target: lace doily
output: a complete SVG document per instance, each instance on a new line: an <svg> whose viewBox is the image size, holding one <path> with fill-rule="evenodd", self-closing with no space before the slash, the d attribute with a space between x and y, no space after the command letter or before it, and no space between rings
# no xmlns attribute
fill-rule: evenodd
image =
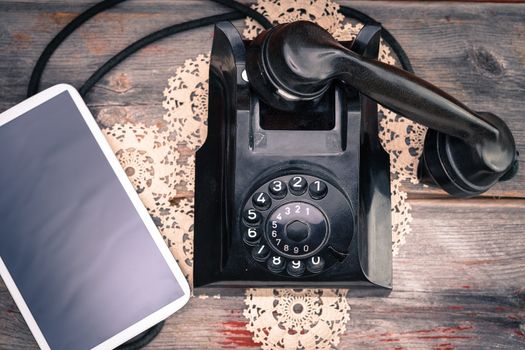
<svg viewBox="0 0 525 350"><path fill-rule="evenodd" d="M349 316L350 307L346 298L347 290L314 290L276 289L272 290L264 289L247 289L246 294L244 316L250 321L246 327L254 334L253 341L262 344L263 349L329 349L339 344L339 336L345 331Z"/></svg>
<svg viewBox="0 0 525 350"><path fill-rule="evenodd" d="M204 141L207 133L207 104L209 53L186 61L168 81L168 85L164 92L163 106L166 110L164 118L168 127L161 130L141 124L116 124L104 130L110 144L162 234L166 242L191 284L192 278L193 230L194 154ZM263 349L328 349L337 345L349 319L346 291L330 290L248 289L246 293L244 314L249 321L247 327L254 335L254 340L262 344ZM410 232L411 209L406 200L408 195L401 189L401 181L417 182L416 172L418 158L421 153L425 128L380 106L380 140L391 159L392 217L393 251L395 255ZM330 32L339 40L352 40L362 27L360 23L344 20L336 3L329 0L260 0L253 7L275 23L289 22L302 19L316 22ZM381 40L380 61L390 64L397 64L388 44ZM243 35L248 39L254 38L262 28L251 19L247 19Z"/></svg>
<svg viewBox="0 0 525 350"><path fill-rule="evenodd" d="M324 28L332 34L340 30L344 17L339 11L339 5L332 1L322 0L260 0L251 7L275 24L282 23L287 23L302 20L308 20L316 23ZM244 37L249 40L253 39L263 30L262 26L249 17L245 22L246 27L243 33Z"/></svg>
<svg viewBox="0 0 525 350"><path fill-rule="evenodd" d="M144 204L152 216L157 216L162 208L169 207L169 202L173 192L172 184L169 180L174 177L175 170L173 166L174 161L180 157L174 144L168 140L167 135L161 132L155 127L148 127L143 124L115 124L111 128L103 130L109 143Z"/></svg>
<svg viewBox="0 0 525 350"><path fill-rule="evenodd" d="M174 200L173 207L168 214L164 216L163 226L161 230L163 237L182 270L191 287L193 280L193 249L194 227L194 213L193 198L181 198Z"/></svg>
<svg viewBox="0 0 525 350"><path fill-rule="evenodd" d="M187 60L183 66L178 68L175 76L169 79L168 86L164 91L165 101L164 99L163 106L167 111L164 117L168 124L169 132L173 134L178 142L184 142L191 149L195 151L201 146L205 139L207 134L208 92L209 60L209 54L206 55L198 55L195 60Z"/></svg>

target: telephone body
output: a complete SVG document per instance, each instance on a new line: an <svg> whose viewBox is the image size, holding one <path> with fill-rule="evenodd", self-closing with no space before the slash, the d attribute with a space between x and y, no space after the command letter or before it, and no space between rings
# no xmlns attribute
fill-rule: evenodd
<svg viewBox="0 0 525 350"><path fill-rule="evenodd" d="M305 104L299 113L275 109L262 101L251 88L246 73L246 44L231 23L223 22L216 25L210 62L208 135L203 147L197 151L196 160L194 287L359 287L386 290L392 288L392 267L389 157L379 143L377 104L355 90L342 88L334 83L316 104ZM367 24L353 42L343 44L363 57L378 58L381 27Z"/></svg>

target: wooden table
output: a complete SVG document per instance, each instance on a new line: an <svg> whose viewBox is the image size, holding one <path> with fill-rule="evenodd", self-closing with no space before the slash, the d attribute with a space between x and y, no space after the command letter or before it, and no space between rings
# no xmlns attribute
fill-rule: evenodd
<svg viewBox="0 0 525 350"><path fill-rule="evenodd" d="M350 291L351 319L340 343L340 349L525 349L525 165L522 157L520 173L513 181L500 184L482 197L465 200L449 198L439 191L412 185L406 187L413 210L413 231L394 260L394 290L388 298L369 297ZM525 156L525 5L516 3L390 2L341 1L378 19L395 35L406 50L418 74L454 95L476 110L490 110L499 115L510 125L521 153ZM199 0L134 0L97 17L71 37L52 59L43 79L43 88L62 81L78 86L104 61L129 43L156 29L187 20L224 11L220 6ZM111 124L117 120L162 123L162 93L168 79L185 60L210 50L212 31L210 27L174 37L148 47L125 62L98 84L87 100L91 109L101 122ZM73 17L95 1L89 0L2 1L0 5L0 110L5 110L23 99L32 67L47 42ZM161 335L151 344L150 348L189 349L220 348L227 344L245 348L257 348L245 328L243 290L225 292L220 299L192 299L182 311L169 319ZM0 281L0 349L33 349L36 344L4 285Z"/></svg>

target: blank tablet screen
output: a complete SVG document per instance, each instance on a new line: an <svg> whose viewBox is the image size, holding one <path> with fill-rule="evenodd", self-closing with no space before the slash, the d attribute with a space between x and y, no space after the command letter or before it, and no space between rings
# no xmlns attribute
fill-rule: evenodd
<svg viewBox="0 0 525 350"><path fill-rule="evenodd" d="M90 349L182 296L184 292L99 146L68 91L65 91L0 127L0 255L51 349Z"/></svg>

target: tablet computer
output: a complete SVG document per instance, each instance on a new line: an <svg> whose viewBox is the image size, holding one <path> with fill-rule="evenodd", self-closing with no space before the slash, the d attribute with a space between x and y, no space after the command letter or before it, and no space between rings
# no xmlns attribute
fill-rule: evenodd
<svg viewBox="0 0 525 350"><path fill-rule="evenodd" d="M35 338L42 349L111 349L123 343L168 317L184 305L189 299L189 287L181 271L78 92L70 85L56 85L34 96L0 115L0 273Z"/></svg>

